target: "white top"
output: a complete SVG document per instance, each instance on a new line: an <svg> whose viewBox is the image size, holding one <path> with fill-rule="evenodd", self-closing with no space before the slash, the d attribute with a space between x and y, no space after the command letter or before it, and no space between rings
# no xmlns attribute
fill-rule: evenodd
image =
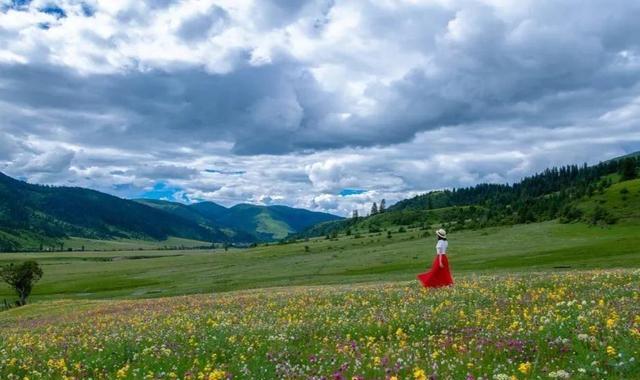
<svg viewBox="0 0 640 380"><path fill-rule="evenodd" d="M438 255L442 255L446 254L448 246L448 241L444 240L438 240L437 244L436 245L436 250Z"/></svg>

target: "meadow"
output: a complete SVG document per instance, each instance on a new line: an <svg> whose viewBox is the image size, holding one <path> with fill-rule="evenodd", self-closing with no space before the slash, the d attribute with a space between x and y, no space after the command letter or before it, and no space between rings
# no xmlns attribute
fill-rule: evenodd
<svg viewBox="0 0 640 380"><path fill-rule="evenodd" d="M435 242L432 229L391 226L377 234L359 230L330 239L321 237L284 244L270 244L248 249L162 250L154 243L141 247L134 241L91 241L78 239L72 244L85 246L85 251L0 254L0 265L32 258L39 262L45 275L36 285L29 305L0 312L0 379L8 379L328 379L464 379L468 380L565 379L640 379L640 231L636 207L623 200L609 203L620 219L615 225L562 224L555 221L451 232L449 256L456 282L454 288L422 290L414 276L431 265ZM15 299L9 287L0 285L0 299ZM583 207L595 207L603 201L595 198ZM189 241L173 240L173 244L189 246Z"/></svg>
<svg viewBox="0 0 640 380"><path fill-rule="evenodd" d="M616 270L612 271L584 271L556 274L537 272L515 275L463 276L452 289L424 290L415 281L374 284L294 287L141 300L94 301L90 300L37 303L3 313L0 317L0 377L4 379L308 379L468 379L634 379L640 374L640 270Z"/></svg>
<svg viewBox="0 0 640 380"><path fill-rule="evenodd" d="M44 271L44 276L34 289L32 301L67 299L143 298L280 286L334 284L366 282L411 280L432 263L435 241L430 230L412 229L399 233L395 228L390 238L387 233L340 236L336 239L319 238L290 244L262 246L250 249L210 250L162 250L94 252L69 252L5 254L0 255L0 264L27 259L37 259ZM560 224L555 221L452 233L450 241L450 259L454 275L538 271L556 271L584 269L640 267L640 235L637 224L619 224L612 227L594 227L583 224ZM0 299L11 299L15 296L3 283L0 287Z"/></svg>

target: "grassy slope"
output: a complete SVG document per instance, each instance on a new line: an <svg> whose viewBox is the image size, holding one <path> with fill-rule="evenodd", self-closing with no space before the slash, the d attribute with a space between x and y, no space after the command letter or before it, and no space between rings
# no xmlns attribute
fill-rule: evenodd
<svg viewBox="0 0 640 380"><path fill-rule="evenodd" d="M580 208L588 214L593 212L596 207L600 206L606 209L613 214L620 218L622 222L632 222L636 220L640 220L640 178L634 180L626 181L613 184L604 194L596 194L590 199L581 203Z"/></svg>
<svg viewBox="0 0 640 380"><path fill-rule="evenodd" d="M271 235L275 239L283 239L288 235L293 232L292 228L283 221L274 219L266 210L261 211L255 218L256 226L255 232L262 234Z"/></svg>

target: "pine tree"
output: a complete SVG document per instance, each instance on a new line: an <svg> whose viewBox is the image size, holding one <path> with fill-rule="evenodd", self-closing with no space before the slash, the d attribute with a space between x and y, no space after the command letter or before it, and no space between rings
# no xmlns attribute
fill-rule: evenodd
<svg viewBox="0 0 640 380"><path fill-rule="evenodd" d="M630 157L625 159L621 162L621 166L620 171L622 175L622 180L628 180L635 179L637 176L636 160Z"/></svg>
<svg viewBox="0 0 640 380"><path fill-rule="evenodd" d="M383 198L380 202L380 204L378 212L381 213L385 212L386 210L386 200L384 199Z"/></svg>
<svg viewBox="0 0 640 380"><path fill-rule="evenodd" d="M374 201L371 208L371 212L370 215L374 215L378 213L378 209L376 201L375 203Z"/></svg>
<svg viewBox="0 0 640 380"><path fill-rule="evenodd" d="M356 210L353 210L352 214L352 218L354 219L358 219L359 216L357 208Z"/></svg>

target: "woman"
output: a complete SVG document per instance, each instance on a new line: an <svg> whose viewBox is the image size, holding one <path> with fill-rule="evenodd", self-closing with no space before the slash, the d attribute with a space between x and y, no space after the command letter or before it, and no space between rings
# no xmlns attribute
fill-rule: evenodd
<svg viewBox="0 0 640 380"><path fill-rule="evenodd" d="M438 240L436 246L436 257L429 272L419 274L417 277L424 287L439 287L453 285L453 280L450 271L448 261L446 256L448 244L446 236L446 232L444 229L440 229L435 232Z"/></svg>

